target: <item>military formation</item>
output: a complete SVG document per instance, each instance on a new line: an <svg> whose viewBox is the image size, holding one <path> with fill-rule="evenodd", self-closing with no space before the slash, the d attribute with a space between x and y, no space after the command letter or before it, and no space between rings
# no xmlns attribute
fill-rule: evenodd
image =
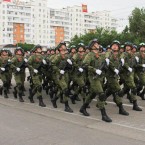
<svg viewBox="0 0 145 145"><path fill-rule="evenodd" d="M3 48L0 52L0 77L3 84L0 88L0 94L5 98L9 98L9 91L12 86L11 82L13 75L16 84L13 88L13 95L15 99L19 99L20 102L24 102L25 91L25 83L26 79L30 83L29 92L29 97L30 103L35 103L35 95L39 101L39 106L46 107L46 105L43 99L42 93L44 90L49 97L52 104L54 108L57 108L58 101L64 104L64 111L71 113L74 113L70 105L76 104L76 101L82 101L82 106L80 106L80 113L85 116L90 116L89 111L91 101L95 98L97 98L96 106L100 111L102 116L102 120L106 122L112 122L112 120L107 114L105 107L107 104L106 102L109 97L113 97L113 101L117 104L119 114L127 116L130 114L123 108L123 97L126 95L129 101L132 105L133 110L138 111L143 111L138 105L137 101L139 97L143 100L145 100L145 53L145 43L140 43L138 47L129 42L124 43L126 44L121 45L119 41L115 40L107 47L105 51L101 46L98 39L93 39L87 47L83 43L79 43L77 46L73 45L68 49L65 42L60 42L58 46L54 49L49 49L43 48L39 45L37 45L32 49L30 53L25 53L23 49L19 47L16 48L13 55L9 50ZM29 71L29 76L26 78L26 67Z"/></svg>

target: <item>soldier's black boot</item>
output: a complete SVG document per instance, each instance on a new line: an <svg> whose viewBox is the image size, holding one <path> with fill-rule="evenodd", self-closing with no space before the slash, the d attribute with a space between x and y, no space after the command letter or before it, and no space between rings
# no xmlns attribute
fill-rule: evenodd
<svg viewBox="0 0 145 145"><path fill-rule="evenodd" d="M106 122L112 122L112 121L108 116L104 107L103 109L101 109L102 120Z"/></svg>
<svg viewBox="0 0 145 145"><path fill-rule="evenodd" d="M129 114L123 107L122 103L118 105L119 109L119 114L128 116Z"/></svg>
<svg viewBox="0 0 145 145"><path fill-rule="evenodd" d="M39 102L39 106L44 107L46 107L46 105L44 104L42 96L39 96L38 98Z"/></svg>
<svg viewBox="0 0 145 145"><path fill-rule="evenodd" d="M9 98L7 94L7 90L4 90L4 98Z"/></svg>
<svg viewBox="0 0 145 145"><path fill-rule="evenodd" d="M90 116L90 115L86 110L86 109L89 104L88 103L84 103L80 109L80 112L85 116Z"/></svg>
<svg viewBox="0 0 145 145"><path fill-rule="evenodd" d="M19 93L19 102L24 102L22 95L22 93Z"/></svg>
<svg viewBox="0 0 145 145"><path fill-rule="evenodd" d="M54 108L57 108L57 106L56 102L58 98L57 96L56 96L52 98L51 101Z"/></svg>
<svg viewBox="0 0 145 145"><path fill-rule="evenodd" d="M65 107L64 111L71 113L73 113L73 111L70 107L68 103L68 101L65 102Z"/></svg>
<svg viewBox="0 0 145 145"><path fill-rule="evenodd" d="M0 86L0 95L2 95L3 89L3 88L4 87Z"/></svg>
<svg viewBox="0 0 145 145"><path fill-rule="evenodd" d="M30 101L30 103L35 103L33 98L34 94L32 93L32 89L29 89L29 92L30 96L28 96L28 98Z"/></svg>
<svg viewBox="0 0 145 145"><path fill-rule="evenodd" d="M133 110L138 111L142 111L142 109L138 106L137 101L136 99L134 102L133 100Z"/></svg>

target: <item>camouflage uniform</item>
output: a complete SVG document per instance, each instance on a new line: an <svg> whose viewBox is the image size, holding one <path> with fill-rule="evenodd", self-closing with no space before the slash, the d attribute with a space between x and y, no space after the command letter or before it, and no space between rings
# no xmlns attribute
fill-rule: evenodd
<svg viewBox="0 0 145 145"><path fill-rule="evenodd" d="M137 91L138 95L143 99L141 100L145 100L144 93L145 95L145 87L144 89L145 83L145 57L144 50L142 51L140 51L140 48L145 48L145 43L141 43L139 46L139 51L141 52L136 53L135 56L136 62L137 62L135 67L135 71L138 78L137 87Z"/></svg>
<svg viewBox="0 0 145 145"><path fill-rule="evenodd" d="M40 47L42 46L37 45L39 46L35 46L34 52L36 52L36 54L31 55L29 59L28 60L28 65L30 72L32 76L33 86L32 91L31 89L29 98L31 103L34 103L33 97L36 93L36 95L39 101L39 106L43 107L47 106L43 103L42 92L42 74L43 60L43 56L39 53L37 53L37 50L42 48Z"/></svg>
<svg viewBox="0 0 145 145"><path fill-rule="evenodd" d="M101 111L102 116L102 120L107 122L111 122L112 121L107 115L105 109L105 102L106 96L102 87L102 82L101 84L102 78L103 76L104 78L104 70L106 66L106 63L102 55L99 55L99 53L98 40L95 39L90 42L89 49L90 47L92 51L87 54L83 62L84 67L88 70L88 79L90 84L89 93L88 97L87 97L85 102L79 111L84 114L82 115L89 116L89 115L86 111L86 109L89 104L96 96L96 95L100 96L97 98L98 104L98 106ZM96 51L96 53L94 52L93 51Z"/></svg>
<svg viewBox="0 0 145 145"><path fill-rule="evenodd" d="M0 76L3 83L3 87L1 88L4 92L4 97L7 98L8 98L8 97L7 93L8 95L9 83L11 79L11 78L9 74L9 70L11 69L11 62L9 58L8 51L6 49L2 49L1 51L0 64ZM3 54L3 52L6 52L7 54L5 57ZM2 95L2 92L1 93Z"/></svg>
<svg viewBox="0 0 145 145"><path fill-rule="evenodd" d="M27 61L28 60L24 58L24 52L21 48L17 48L15 51L15 55L12 60L12 66L14 75L15 83L16 81L16 86L14 88L14 93L13 91L14 97L15 98L17 98L17 93L19 96L19 100L20 102L24 102L22 95L23 95L23 91L25 78L25 69ZM17 54L17 51L20 50L22 54L20 55Z"/></svg>
<svg viewBox="0 0 145 145"><path fill-rule="evenodd" d="M67 49L66 51L66 44L63 42L61 42L58 46L57 48L59 51L63 51L64 53L64 55L59 54L54 57L51 62L52 62L52 71L53 69L52 73L54 77L55 75L55 78L53 78L56 85L57 85L59 90L57 96L56 96L51 100L54 107L55 108L57 108L56 101L59 98L61 94L63 95L63 99L65 104L65 111L68 112L73 112L73 110L69 107L68 102L69 91L68 88L69 80L68 76L68 72L69 66L71 69L71 65L67 62L68 60L70 61L70 58L69 60L67 54L66 53Z"/></svg>
<svg viewBox="0 0 145 145"><path fill-rule="evenodd" d="M140 111L142 111L142 109L138 107L137 102L137 97L136 99L137 92L137 88L134 81L134 67L136 62L134 57L131 53L126 52L122 53L121 58L120 56L122 63L122 70L120 74L121 79L124 85L124 89L123 87L124 93L130 92L128 91L131 91L130 97L131 95L131 99L133 102L133 110ZM126 43L125 45L125 49L128 45L131 49L132 48L132 44L128 43Z"/></svg>

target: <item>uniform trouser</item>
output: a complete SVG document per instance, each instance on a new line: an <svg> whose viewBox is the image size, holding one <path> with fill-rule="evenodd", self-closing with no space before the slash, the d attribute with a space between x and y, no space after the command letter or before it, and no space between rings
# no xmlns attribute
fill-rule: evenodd
<svg viewBox="0 0 145 145"><path fill-rule="evenodd" d="M137 75L139 79L137 86L138 86L138 91L141 91L145 85L145 72L139 72L141 73L137 73ZM144 91L145 93L145 89L144 87Z"/></svg>
<svg viewBox="0 0 145 145"><path fill-rule="evenodd" d="M137 100L136 97L136 88L137 90L134 80L134 73L124 73L126 74L121 74L120 76L123 81L124 85L124 90L131 90L131 99L132 101L136 101Z"/></svg>
<svg viewBox="0 0 145 145"><path fill-rule="evenodd" d="M22 79L23 85L24 87L25 77L26 79L26 75L25 71L22 75Z"/></svg>
<svg viewBox="0 0 145 145"><path fill-rule="evenodd" d="M12 77L12 70L10 68L9 73L10 79L9 86L10 88Z"/></svg>
<svg viewBox="0 0 145 145"><path fill-rule="evenodd" d="M1 74L1 79L3 83L3 90L7 92L9 85L10 77L9 72L5 72Z"/></svg>
<svg viewBox="0 0 145 145"><path fill-rule="evenodd" d="M74 83L75 84L77 85L74 86L74 90L75 94L79 94L79 92L84 99L86 98L85 88L86 90L85 85L85 79L83 75L73 75L72 79Z"/></svg>
<svg viewBox="0 0 145 145"><path fill-rule="evenodd" d="M18 74L14 74L14 78L16 83L16 87L15 88L18 94L21 94L23 90L23 86L24 82L23 77L23 73L16 73Z"/></svg>
<svg viewBox="0 0 145 145"><path fill-rule="evenodd" d="M35 96L35 93L37 97L43 96L42 95L42 78L41 74L35 74L33 76L32 74L33 87L32 92Z"/></svg>
<svg viewBox="0 0 145 145"><path fill-rule="evenodd" d="M64 102L67 102L68 100L68 94L69 96L68 87L68 75L66 72L64 75L56 74L54 80L55 84L58 86L58 90L57 97L60 97L61 93L63 94L63 98Z"/></svg>
<svg viewBox="0 0 145 145"><path fill-rule="evenodd" d="M95 95L99 95L99 97L97 99L98 104L97 102L99 109L103 109L105 106L105 93L104 93L100 79L97 78L93 79L93 76L88 76L89 81L90 85L89 92L90 92L88 96L87 97L85 102L88 104L93 100L91 99L93 99L97 96Z"/></svg>
<svg viewBox="0 0 145 145"><path fill-rule="evenodd" d="M138 78L139 78L139 82L141 86L145 86L145 72L141 72L137 74Z"/></svg>
<svg viewBox="0 0 145 145"><path fill-rule="evenodd" d="M117 105L121 104L122 102L122 97L121 99L122 95L121 97L122 93L122 91L119 83L118 78L114 77L107 77L107 92L113 95L115 98L114 98Z"/></svg>

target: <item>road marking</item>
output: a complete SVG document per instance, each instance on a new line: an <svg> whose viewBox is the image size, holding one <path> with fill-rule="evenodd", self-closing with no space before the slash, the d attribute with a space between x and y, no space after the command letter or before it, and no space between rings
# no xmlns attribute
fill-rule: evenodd
<svg viewBox="0 0 145 145"><path fill-rule="evenodd" d="M79 114L74 113L70 113L60 110L48 107L43 108L49 110L63 113L71 115L76 116L87 119L97 121L103 122L102 121L101 119L94 118L89 116L89 117L84 116ZM130 122L124 122L130 124L130 125L120 124L122 123L116 123L118 122L114 120L111 124L110 122L110 124L122 127L126 127L127 128L136 130L145 132L145 129L141 128L139 128L132 126L134 124L131 125ZM33 105L37 107L41 107L40 106L30 103L24 102L24 103L29 105ZM8 99L13 101L16 102L19 100L10 99ZM72 120L71 122L73 123ZM75 121L74 123L76 123Z"/></svg>

